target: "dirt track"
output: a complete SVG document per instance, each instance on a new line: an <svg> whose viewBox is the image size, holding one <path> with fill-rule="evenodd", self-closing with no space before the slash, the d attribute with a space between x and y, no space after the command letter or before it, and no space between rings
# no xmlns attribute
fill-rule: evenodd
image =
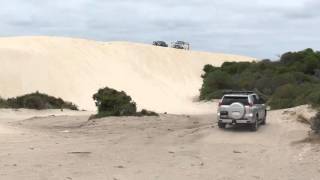
<svg viewBox="0 0 320 180"><path fill-rule="evenodd" d="M87 121L88 115L70 116L54 116L30 118L30 112L14 112L0 111L0 179L11 180L29 179L36 180L86 180L90 179L99 180L123 180L127 179L148 180L159 179L164 180L193 179L210 180L215 179L220 180L250 180L263 179L270 180L277 179L282 180L286 179L299 180L320 180L320 148L319 144L295 143L307 136L308 126L298 123L282 111L269 112L268 122L267 126L261 126L258 132L250 132L246 127L230 128L223 130L217 129L215 115L188 116L164 115L157 117L144 117L108 118L91 121ZM55 114L52 112L41 115Z"/></svg>

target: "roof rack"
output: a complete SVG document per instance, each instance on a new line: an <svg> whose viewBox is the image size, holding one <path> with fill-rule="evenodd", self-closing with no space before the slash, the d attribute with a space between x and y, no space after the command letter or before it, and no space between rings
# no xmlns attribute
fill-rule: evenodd
<svg viewBox="0 0 320 180"><path fill-rule="evenodd" d="M256 92L252 91L237 91L231 90L227 90L223 92L224 96L226 94L246 94L246 95L250 94L254 94Z"/></svg>

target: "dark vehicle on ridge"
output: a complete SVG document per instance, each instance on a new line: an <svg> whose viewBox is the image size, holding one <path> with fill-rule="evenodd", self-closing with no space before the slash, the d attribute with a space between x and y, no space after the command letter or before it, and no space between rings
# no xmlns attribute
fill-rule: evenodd
<svg viewBox="0 0 320 180"><path fill-rule="evenodd" d="M155 46L168 47L168 44L166 42L162 41L154 41L153 44Z"/></svg>

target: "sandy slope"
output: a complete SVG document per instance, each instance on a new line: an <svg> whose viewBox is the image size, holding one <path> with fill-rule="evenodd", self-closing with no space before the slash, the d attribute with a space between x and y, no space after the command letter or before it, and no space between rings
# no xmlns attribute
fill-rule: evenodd
<svg viewBox="0 0 320 180"><path fill-rule="evenodd" d="M262 127L256 132L251 132L244 128L220 130L216 125L215 115L196 115L192 116L176 115L162 115L158 117L136 117L110 118L88 121L88 115L79 114L75 116L75 112L67 112L61 116L61 112L53 111L32 112L24 110L17 111L7 110L0 111L0 127L11 133L0 133L0 179L13 180L27 179L38 180L68 180L72 179L81 180L93 179L98 180L158 180L179 179L188 180L258 180L316 180L320 178L319 158L320 144L295 143L306 137L309 129L307 125L299 123L294 118L299 114L310 115L314 113L305 107L300 107L287 110L271 111L267 119L268 124ZM57 112L60 116L51 116ZM38 116L33 118L29 116Z"/></svg>
<svg viewBox="0 0 320 180"><path fill-rule="evenodd" d="M91 97L100 87L109 86L120 90L124 90L133 97L138 104L140 108L146 108L160 112L181 113L196 113L211 112L212 107L207 105L192 103L192 99L198 95L202 83L200 76L202 73L202 69L205 64L212 64L219 67L224 61L252 61L253 58L241 56L177 50L169 48L164 48L147 45L123 42L112 42L108 43L85 40L65 38L45 37L20 37L18 38L0 38L0 96L6 97L10 97L36 91L38 90L73 102L85 109L91 110L95 109L93 101Z"/></svg>

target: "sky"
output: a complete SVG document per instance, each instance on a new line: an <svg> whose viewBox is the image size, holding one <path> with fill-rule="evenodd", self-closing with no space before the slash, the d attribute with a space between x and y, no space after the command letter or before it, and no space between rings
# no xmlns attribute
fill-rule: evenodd
<svg viewBox="0 0 320 180"><path fill-rule="evenodd" d="M151 43L155 40L163 40L169 43L178 40L190 42L191 48L195 50L246 55L262 59L266 58L275 59L284 52L302 50L308 48L320 50L320 0L314 0L236 0L53 0L12 0L8 1L2 0L0 8L0 36L30 36L41 35L83 38L101 41L128 41L146 43Z"/></svg>

